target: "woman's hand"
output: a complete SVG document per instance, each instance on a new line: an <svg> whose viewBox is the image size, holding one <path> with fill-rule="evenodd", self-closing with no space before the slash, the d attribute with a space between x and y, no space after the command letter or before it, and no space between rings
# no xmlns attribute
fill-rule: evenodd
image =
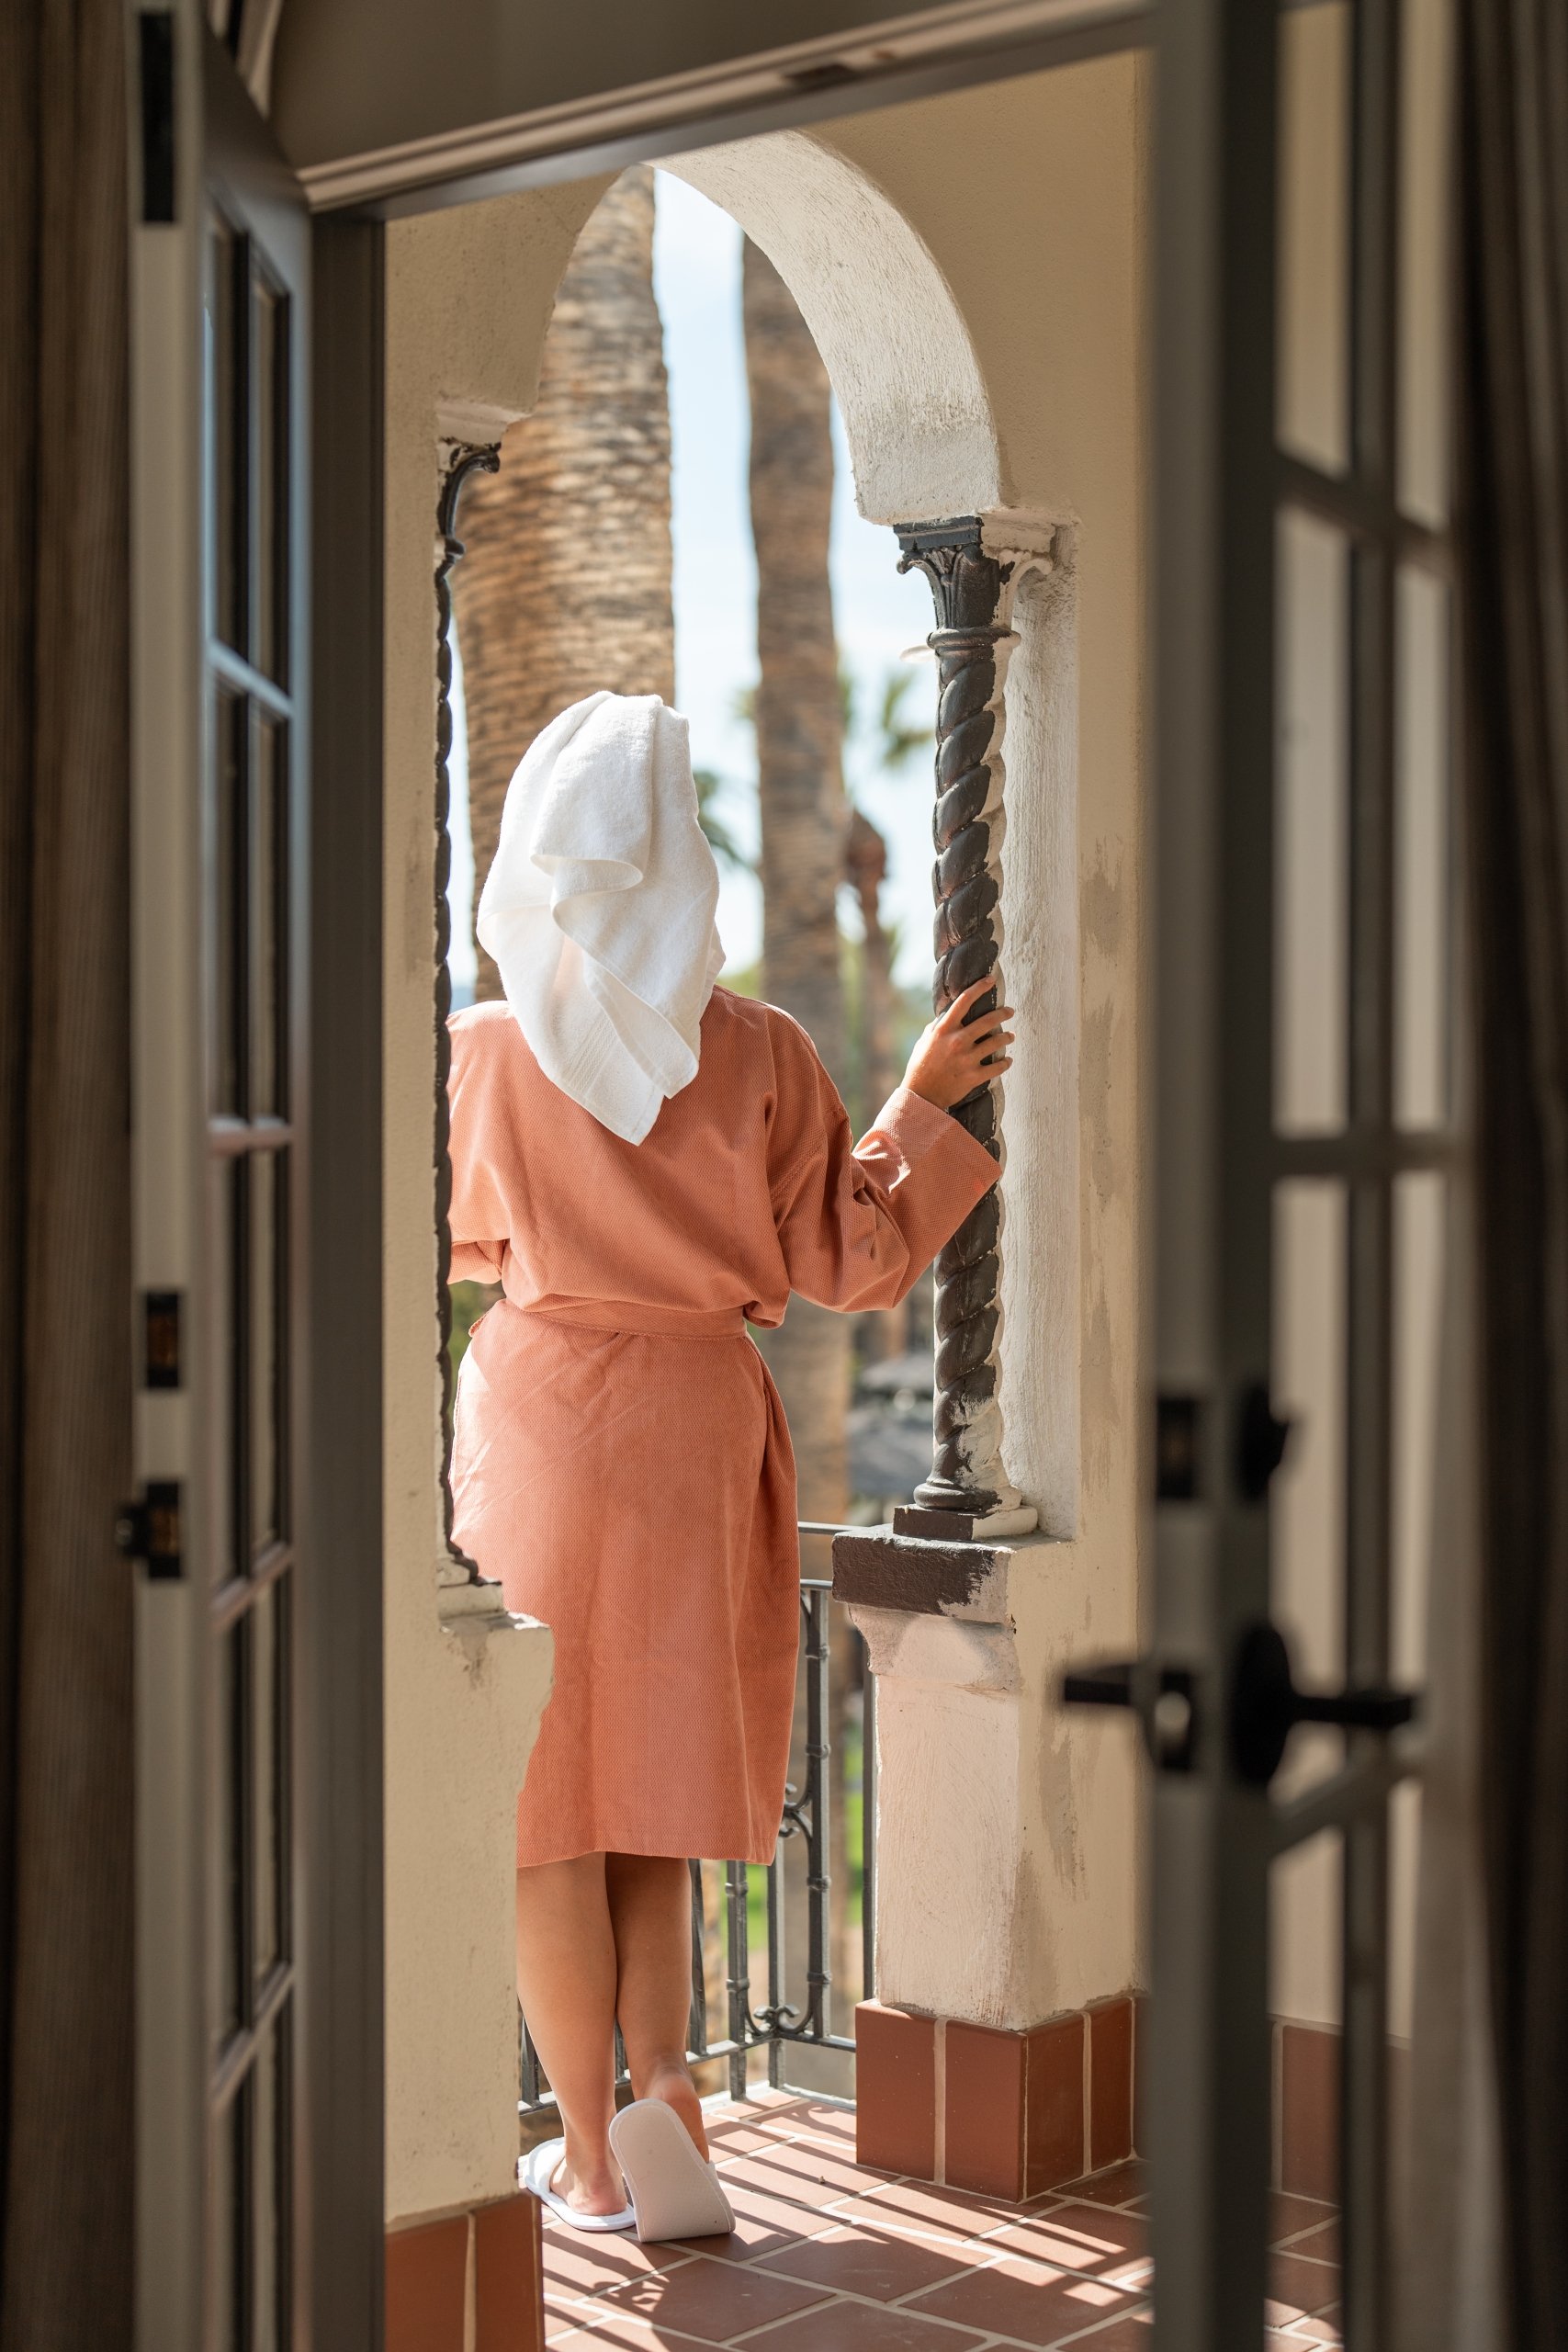
<svg viewBox="0 0 1568 2352"><path fill-rule="evenodd" d="M904 1080L907 1089L945 1110L1011 1066L1007 1048L1013 1041L1012 1034L1003 1024L1012 1018L1011 1008L1002 1006L978 1015L965 1026L965 1015L994 985L989 978L980 979L958 996L923 1032L911 1053Z"/></svg>

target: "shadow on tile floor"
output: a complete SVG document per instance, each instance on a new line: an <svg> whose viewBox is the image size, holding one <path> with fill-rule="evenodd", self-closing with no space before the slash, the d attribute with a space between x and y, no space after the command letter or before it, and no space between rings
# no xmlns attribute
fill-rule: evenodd
<svg viewBox="0 0 1568 2352"><path fill-rule="evenodd" d="M709 2141L738 2221L733 2236L644 2249L631 2236L589 2237L548 2218L545 2229L547 2342L554 2352L593 2352L593 2347L699 2352L716 2345L755 2345L760 2352L984 2352L1075 2346L1084 2352L1148 2352L1152 2340L1143 2167L1129 2163L1019 2207L860 2167L854 2162L854 2112L827 2101L760 2091L745 2103L709 2109ZM1338 2250L1331 2209L1297 2197L1275 2199L1269 2343L1279 2347L1337 2346Z"/></svg>

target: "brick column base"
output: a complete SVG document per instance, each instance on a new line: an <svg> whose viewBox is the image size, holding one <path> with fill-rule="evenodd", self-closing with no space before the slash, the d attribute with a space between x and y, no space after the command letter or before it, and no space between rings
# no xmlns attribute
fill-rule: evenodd
<svg viewBox="0 0 1568 2352"><path fill-rule="evenodd" d="M545 2344L542 2280L542 2208L536 2197L524 2193L474 2209L393 2228L386 2236L386 2352L542 2352Z"/></svg>
<svg viewBox="0 0 1568 2352"><path fill-rule="evenodd" d="M1138 2001L1125 1994L1021 2030L998 2030L865 2002L856 2011L857 2159L867 2165L1019 2202L1129 2158L1134 2152L1134 2088Z"/></svg>

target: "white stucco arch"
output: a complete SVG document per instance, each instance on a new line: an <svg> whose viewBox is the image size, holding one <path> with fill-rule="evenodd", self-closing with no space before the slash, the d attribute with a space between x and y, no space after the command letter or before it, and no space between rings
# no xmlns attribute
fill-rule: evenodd
<svg viewBox="0 0 1568 2352"><path fill-rule="evenodd" d="M661 164L728 212L775 266L793 293L826 365L842 412L860 510L870 521L890 523L986 512L1001 502L997 428L972 335L951 287L928 246L902 211L863 168L806 132L791 130L671 158Z"/></svg>

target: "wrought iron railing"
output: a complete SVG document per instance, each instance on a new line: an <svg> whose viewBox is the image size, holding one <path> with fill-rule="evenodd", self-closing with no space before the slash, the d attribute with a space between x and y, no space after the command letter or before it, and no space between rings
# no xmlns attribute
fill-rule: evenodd
<svg viewBox="0 0 1568 2352"><path fill-rule="evenodd" d="M853 2039L833 2030L829 1856L832 1821L830 1579L803 1576L800 1582L806 1710L803 1777L787 1785L777 1851L768 1866L726 1861L722 1914L727 2013L725 2033L713 2039L708 2001L709 1945L700 1860L692 1861L693 1954L688 2057L693 2064L728 2060L730 2096L743 2096L751 2052L765 2050L769 2085L786 2088L787 2052L795 2048L853 2053ZM869 1999L874 1989L875 1816L875 1687L858 1631L855 1637L861 1678L862 1992ZM806 1862L806 1950L803 1983L792 2000L786 1932L785 1854L795 1839L803 1839ZM750 1900L751 1868L764 1868L767 1994L760 2003L753 1997ZM548 2111L555 2104L525 2021L522 2030L521 2109L525 2116ZM800 1522L801 1535L829 1537L847 1530L819 1522ZM617 2088L630 2079L618 2031L615 2051Z"/></svg>

